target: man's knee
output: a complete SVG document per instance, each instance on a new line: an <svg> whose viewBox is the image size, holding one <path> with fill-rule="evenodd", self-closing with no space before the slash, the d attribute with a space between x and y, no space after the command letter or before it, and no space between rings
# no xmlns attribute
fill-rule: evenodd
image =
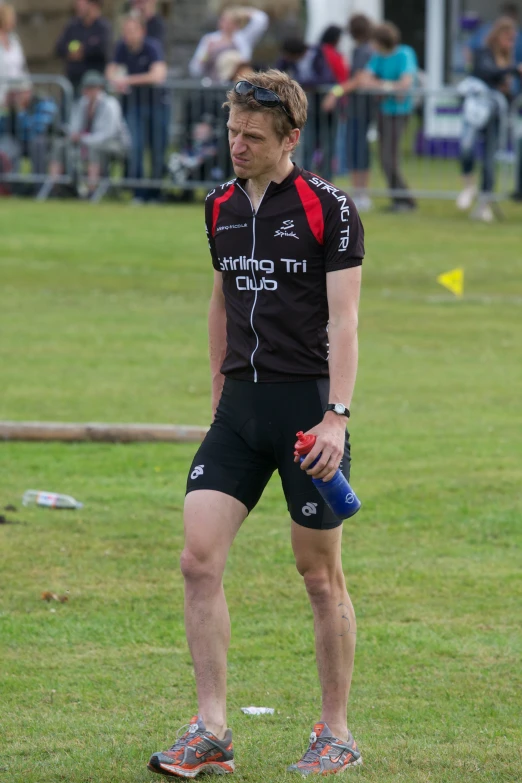
<svg viewBox="0 0 522 783"><path fill-rule="evenodd" d="M345 586L345 581L341 566L330 567L326 565L313 565L306 567L301 567L297 563L297 568L303 579L308 594L311 600L327 600L338 594L339 590L343 590Z"/></svg>
<svg viewBox="0 0 522 783"><path fill-rule="evenodd" d="M220 584L223 573L223 568L219 562L213 557L211 552L197 551L186 545L181 554L180 561L180 568L185 581L197 584Z"/></svg>

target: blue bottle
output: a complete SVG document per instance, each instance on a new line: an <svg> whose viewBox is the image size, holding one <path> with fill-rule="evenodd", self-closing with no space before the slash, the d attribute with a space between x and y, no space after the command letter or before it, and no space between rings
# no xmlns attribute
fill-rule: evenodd
<svg viewBox="0 0 522 783"><path fill-rule="evenodd" d="M321 479L313 478L311 479L325 501L336 516L340 519L345 519L354 515L361 508L361 503L350 486L344 475L339 468L332 479L326 482ZM297 433L298 440L295 445L295 449L294 454L300 457L301 464L305 457L311 450L315 444L316 439L316 435L306 435L301 431ZM311 464L314 465L318 461L319 457Z"/></svg>

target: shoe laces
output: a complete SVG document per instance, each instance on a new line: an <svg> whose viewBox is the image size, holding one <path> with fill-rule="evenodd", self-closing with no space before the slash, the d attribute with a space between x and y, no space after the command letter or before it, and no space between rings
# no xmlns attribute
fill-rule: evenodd
<svg viewBox="0 0 522 783"><path fill-rule="evenodd" d="M312 763L317 761L320 757L321 751L328 742L328 738L324 738L318 737L314 730L312 732L309 739L309 746L302 758L301 761L305 763Z"/></svg>
<svg viewBox="0 0 522 783"><path fill-rule="evenodd" d="M198 732L198 723L192 723L190 724L186 724L179 728L176 735L176 740L174 744L169 748L169 751L174 751L178 750L182 748L184 744L184 740L188 735L192 735Z"/></svg>

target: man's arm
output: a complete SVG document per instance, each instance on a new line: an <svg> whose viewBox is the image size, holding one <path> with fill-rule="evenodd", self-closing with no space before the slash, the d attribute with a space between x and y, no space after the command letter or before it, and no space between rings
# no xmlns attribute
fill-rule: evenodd
<svg viewBox="0 0 522 783"><path fill-rule="evenodd" d="M329 363L330 385L329 402L340 402L349 407L351 403L356 377L358 357L358 341L357 336L358 310L361 282L361 265L327 273L327 292L329 312L328 336L329 340ZM330 411L325 413L321 423L308 432L317 436L316 444L301 465L304 470L321 454L321 458L315 466L307 471L308 475L328 481L332 479L339 466L344 452L345 436L347 421L345 417Z"/></svg>
<svg viewBox="0 0 522 783"><path fill-rule="evenodd" d="M137 74L124 77L121 81L130 86L147 85L157 85L161 84L166 80L167 74L167 64L163 61L158 61L151 64L149 71L143 74Z"/></svg>
<svg viewBox="0 0 522 783"><path fill-rule="evenodd" d="M224 378L220 371L226 354L226 320L225 301L222 288L222 273L214 269L214 283L210 301L208 320L209 352L212 388L211 394L212 406L212 419L213 421L223 388Z"/></svg>

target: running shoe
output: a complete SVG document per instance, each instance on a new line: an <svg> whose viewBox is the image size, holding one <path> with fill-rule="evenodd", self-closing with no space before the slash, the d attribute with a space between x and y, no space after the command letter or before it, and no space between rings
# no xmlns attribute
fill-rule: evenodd
<svg viewBox="0 0 522 783"><path fill-rule="evenodd" d="M232 731L228 729L223 740L219 739L207 730L202 719L195 715L187 726L183 726L180 732L187 729L168 750L155 753L151 756L147 766L152 771L164 775L183 778L194 778L201 772L220 774L232 773L234 769L234 756L232 742Z"/></svg>
<svg viewBox="0 0 522 783"><path fill-rule="evenodd" d="M316 774L325 775L340 773L351 767L362 765L362 757L350 732L348 741L341 740L333 736L331 731L326 723L316 723L310 736L308 749L298 762L288 767L288 771L298 773L304 776Z"/></svg>

